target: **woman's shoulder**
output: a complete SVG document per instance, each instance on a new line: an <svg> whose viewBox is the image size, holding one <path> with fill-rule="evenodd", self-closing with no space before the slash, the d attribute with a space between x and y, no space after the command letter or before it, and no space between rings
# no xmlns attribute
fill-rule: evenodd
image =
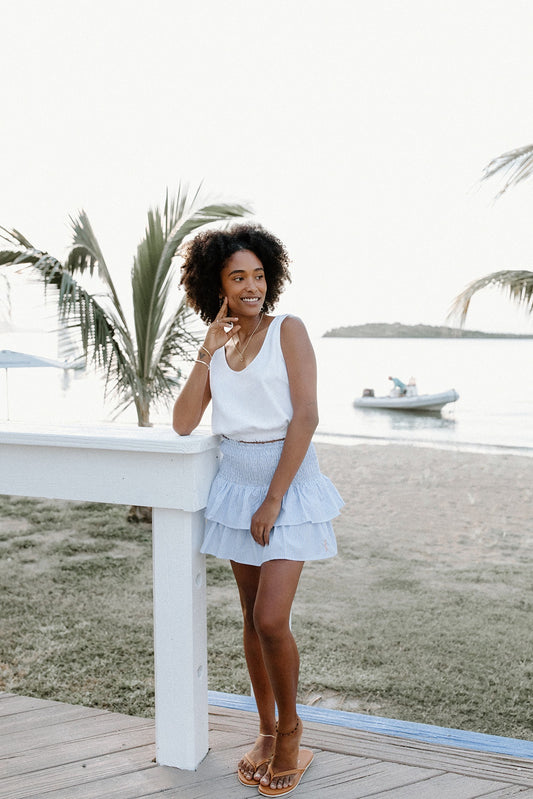
<svg viewBox="0 0 533 799"><path fill-rule="evenodd" d="M305 325L301 318L293 315L286 314L280 317L280 339L282 347L284 351L289 347L294 347L302 344L306 345L310 344L309 336Z"/></svg>
<svg viewBox="0 0 533 799"><path fill-rule="evenodd" d="M307 333L305 325L303 321L300 317L290 314L285 314L275 318L281 320L279 322L282 335L296 335L304 333Z"/></svg>

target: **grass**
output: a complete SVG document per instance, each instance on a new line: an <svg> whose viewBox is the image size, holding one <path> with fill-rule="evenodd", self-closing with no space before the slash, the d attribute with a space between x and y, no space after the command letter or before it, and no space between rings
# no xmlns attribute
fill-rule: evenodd
<svg viewBox="0 0 533 799"><path fill-rule="evenodd" d="M531 658L532 556L508 557L505 562L455 563L405 553L382 541L378 550L372 534L357 544L341 539L343 558L306 564L294 610L293 627L301 653L300 699L350 710L513 737L533 738L533 713L530 701L533 672ZM87 503L69 503L0 497L0 586L3 616L0 644L0 689L68 702L103 707L130 714L152 716L154 711L150 526L128 524L124 507ZM208 558L208 605L209 683L211 689L248 694L249 682L241 649L241 622L236 590L228 564Z"/></svg>
<svg viewBox="0 0 533 799"><path fill-rule="evenodd" d="M62 503L1 497L0 508L4 530L0 535L2 562L0 573L3 610L2 633L0 647L0 686L4 689L45 698L110 708L132 714L151 715L154 701L151 607L151 535L148 527L127 524L125 508L85 503Z"/></svg>

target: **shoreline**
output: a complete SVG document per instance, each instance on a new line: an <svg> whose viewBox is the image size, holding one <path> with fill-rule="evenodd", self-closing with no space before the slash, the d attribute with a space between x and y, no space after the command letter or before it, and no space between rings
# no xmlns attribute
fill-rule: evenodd
<svg viewBox="0 0 533 799"><path fill-rule="evenodd" d="M485 444L473 442L462 442L440 441L387 436L356 435L348 433L338 433L319 431L314 434L313 439L314 443L343 447L355 447L365 445L386 446L390 445L432 449L445 451L495 455L514 455L522 457L533 457L533 447L501 444Z"/></svg>

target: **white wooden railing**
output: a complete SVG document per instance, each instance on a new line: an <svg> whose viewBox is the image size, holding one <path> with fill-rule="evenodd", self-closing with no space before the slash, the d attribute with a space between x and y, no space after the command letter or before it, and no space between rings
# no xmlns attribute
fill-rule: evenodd
<svg viewBox="0 0 533 799"><path fill-rule="evenodd" d="M149 506L153 507L153 551L156 753L157 763L194 770L208 751L208 726L205 559L199 552L203 526L203 514L211 481L217 469L218 439L210 435L177 436L170 427L139 428L122 425L97 425L73 427L47 427L3 422L0 426L0 494Z"/></svg>

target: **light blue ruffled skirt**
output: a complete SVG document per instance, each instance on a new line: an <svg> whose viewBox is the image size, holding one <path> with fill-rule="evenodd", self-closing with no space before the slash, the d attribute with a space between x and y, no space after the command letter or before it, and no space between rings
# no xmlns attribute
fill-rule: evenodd
<svg viewBox="0 0 533 799"><path fill-rule="evenodd" d="M337 545L330 520L339 514L343 502L332 482L320 472L317 456L312 444L283 499L280 513L270 536L270 544L262 547L252 537L250 530L251 518L265 498L283 447L283 441L254 444L222 439L220 467L211 487L205 514L206 524L202 552L240 563L258 566L269 560L282 559L302 561L328 558L337 554Z"/></svg>

